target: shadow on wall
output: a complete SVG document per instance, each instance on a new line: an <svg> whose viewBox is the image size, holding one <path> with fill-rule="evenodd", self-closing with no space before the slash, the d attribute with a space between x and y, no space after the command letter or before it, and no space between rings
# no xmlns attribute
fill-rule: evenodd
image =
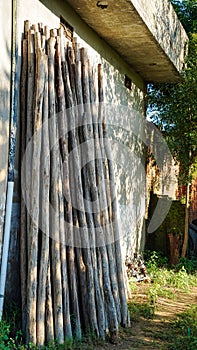
<svg viewBox="0 0 197 350"><path fill-rule="evenodd" d="M123 251L125 255L133 256L136 253L140 253L143 249L144 239L142 230L143 226L143 221L145 210L145 177L144 156L145 150L141 140L137 139L137 137L130 132L126 131L121 128L113 128L110 133L117 143L123 143L123 151L118 153L119 158L114 165L116 184L118 203L119 201L120 228L124 244L124 248Z"/></svg>
<svg viewBox="0 0 197 350"><path fill-rule="evenodd" d="M0 85L0 262L1 260L1 253L3 237L4 216L5 214L6 192L7 188L7 175L8 157L9 135L9 99L8 80L8 76L6 81L2 81Z"/></svg>
<svg viewBox="0 0 197 350"><path fill-rule="evenodd" d="M120 227L124 244L124 253L132 257L134 253L139 253L143 248L143 240L144 238L142 232L143 220L145 212L145 178L144 155L145 152L143 142L130 132L125 131L121 128L113 128L110 133L118 145L121 144L120 151L117 151L118 159L114 165L116 182L117 196L119 204ZM115 148L113 145L113 152Z"/></svg>
<svg viewBox="0 0 197 350"><path fill-rule="evenodd" d="M103 58L101 56L101 61L103 65L103 70L105 75L106 95L106 103L113 103L116 105L122 105L142 113L143 116L144 114L145 107L144 102L144 95L142 91L131 81L131 90L125 87L125 75L118 70L118 69L114 67ZM132 77L131 78L132 81Z"/></svg>
<svg viewBox="0 0 197 350"><path fill-rule="evenodd" d="M10 63L11 65L11 54L8 45L6 45L7 56L9 60L8 63L8 67L6 71L0 67L2 79L0 85L0 266L1 268L1 263L3 248L5 217L6 198L7 190L8 165L10 132L11 88L11 78L9 68ZM19 243L20 221L20 204L18 199L16 200L16 188L18 188L18 179L16 179L15 186L15 190L13 199L11 224L10 241L6 283L5 304L10 305L12 301L20 303L20 288L19 265ZM16 72L16 98L18 102L18 86L19 85L18 72ZM19 125L17 125L17 139L19 143ZM18 67L20 71L20 57L17 57ZM15 111L15 116L20 114ZM16 106L18 109L18 104Z"/></svg>
<svg viewBox="0 0 197 350"><path fill-rule="evenodd" d="M105 78L105 101L109 105L108 110L109 136L111 140L115 174L116 187L119 206L119 223L122 241L123 255L127 255L131 256L142 251L144 247L144 235L143 226L145 210L145 147L142 141L144 130L144 106L143 93L136 85L132 84L131 90L125 87L124 82L125 78L124 74L120 72L103 59L103 63Z"/></svg>
<svg viewBox="0 0 197 350"><path fill-rule="evenodd" d="M116 127L112 126L109 132L113 141L130 151L131 157L128 159L123 152L118 153L119 160L114 163L118 200L120 207L120 223L125 249L129 255L141 251L143 243L142 235L143 217L142 213L145 206L145 171L142 165L144 164L144 147L140 139L129 130L119 127L119 119L116 119ZM103 60L105 74L107 87L106 92L106 102L113 102L117 105L124 105L143 112L143 93L134 84L131 91L124 87L124 75L119 72L107 62ZM8 275L6 287L6 301L8 305L10 300L18 301L20 292L19 265L19 225L20 217L19 206L16 202L13 207L12 220L12 227L8 267ZM7 164L8 152L8 131L7 133L7 149L4 153L6 158L5 165ZM17 132L17 145L20 139L19 134L20 131L18 127ZM17 165L19 160L19 152L17 152L16 159ZM124 115L117 115L117 118L123 118L124 120ZM142 133L140 129L141 125L139 119L139 134ZM20 193L20 189L17 183L16 190ZM20 57L18 60L18 67L20 64ZM7 126L9 126L9 120L7 120ZM20 83L18 78L17 84ZM20 148L17 146L17 151ZM5 206L5 198L4 203Z"/></svg>
<svg viewBox="0 0 197 350"><path fill-rule="evenodd" d="M185 207L185 206L179 202L181 201L172 201L172 204L167 216L161 225L157 230L152 233L146 233L146 250L158 251L162 252L165 256L169 257L170 255L169 234L177 234L181 237L183 236L184 232ZM148 220L147 218L146 226L148 226L149 221L154 211L157 204L158 199L157 195L156 195L151 192L150 199L148 215Z"/></svg>

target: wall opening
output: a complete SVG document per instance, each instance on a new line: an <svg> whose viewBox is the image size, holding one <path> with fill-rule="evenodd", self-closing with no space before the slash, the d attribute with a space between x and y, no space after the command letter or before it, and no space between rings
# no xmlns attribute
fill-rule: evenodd
<svg viewBox="0 0 197 350"><path fill-rule="evenodd" d="M132 81L126 74L125 76L125 82L124 83L125 87L129 89L130 91L132 87Z"/></svg>
<svg viewBox="0 0 197 350"><path fill-rule="evenodd" d="M60 17L60 24L64 29L64 33L67 39L71 41L72 41L73 37L73 28L61 15Z"/></svg>

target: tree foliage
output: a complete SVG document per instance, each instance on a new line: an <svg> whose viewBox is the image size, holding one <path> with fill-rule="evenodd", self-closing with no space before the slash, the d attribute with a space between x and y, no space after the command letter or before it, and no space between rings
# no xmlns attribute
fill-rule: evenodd
<svg viewBox="0 0 197 350"><path fill-rule="evenodd" d="M195 0L182 0L184 1L176 0L171 0L171 2L177 14L187 33L192 33L197 32L197 1Z"/></svg>
<svg viewBox="0 0 197 350"><path fill-rule="evenodd" d="M189 175L196 162L197 156L197 4L196 0L186 0L180 1L176 0L172 0L173 5L189 36L189 52L186 67L182 74L180 82L176 83L171 83L153 84L148 87L148 109L151 113L153 122L162 130L165 137L174 156L180 164L180 178L181 182L186 183Z"/></svg>

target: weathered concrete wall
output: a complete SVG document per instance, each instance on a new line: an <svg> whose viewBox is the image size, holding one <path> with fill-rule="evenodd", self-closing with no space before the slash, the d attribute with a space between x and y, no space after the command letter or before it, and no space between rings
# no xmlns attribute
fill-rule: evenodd
<svg viewBox="0 0 197 350"><path fill-rule="evenodd" d="M143 147L140 139L136 139L128 127L124 128L124 120L127 125L134 123L138 125L139 136L142 131L142 125L144 110L144 83L141 77L102 39L67 5L65 1L61 0L27 0L17 0L17 46L19 54L17 66L17 82L19 91L20 75L20 69L21 41L23 34L24 21L29 19L31 23L36 23L41 22L51 28L59 27L60 19L60 15L64 17L74 28L74 32L83 43L88 47L92 61L95 64L102 62L104 67L105 87L105 102L118 108L113 116L113 121L112 126L109 126L110 136L115 142L113 149L117 148L116 154L119 158L114 165L118 199L120 207L120 225L122 232L122 244L124 252L131 254L140 249L143 244L142 233L143 219L141 215L145 206L145 188L143 167L138 173L136 178L136 170L143 159ZM2 195L0 201L0 220L3 220L3 214L5 199L7 164L9 112L10 57L11 33L11 3L4 0L1 3L1 17L2 29L0 37L5 58L1 63L0 68L5 86L2 87L2 91L8 91L3 95L0 119L0 142L1 152L0 167L1 171L0 180L0 190L2 190ZM128 90L124 85L125 75L131 78L132 82L132 89ZM13 251L17 245L13 245L13 239L11 243L12 250L10 255L10 259L13 267ZM14 207L13 217L18 218L18 203ZM13 237L18 237L17 232L18 226L12 226ZM19 145L20 134L18 127L17 140L17 144ZM128 167L126 166L131 157L132 161L132 166ZM155 35L159 33L158 26L155 30ZM15 186L15 200L18 200ZM121 109L122 104L126 107ZM143 2L139 2L143 7ZM131 115L127 112L132 111ZM2 226L0 222L0 231ZM126 149L126 153L122 152Z"/></svg>
<svg viewBox="0 0 197 350"><path fill-rule="evenodd" d="M10 100L10 89L11 55L11 0L1 0L0 5L0 46L1 50L0 67L0 132L0 262L1 260L1 254L3 235L4 217L5 211L5 207L7 184L7 176L8 154L9 124L10 110L9 106Z"/></svg>
<svg viewBox="0 0 197 350"><path fill-rule="evenodd" d="M129 247L132 252L141 249L143 220L141 216L145 203L145 175L142 168L136 178L136 170L143 159L143 148L139 139L137 142L130 130L124 128L124 119L129 118L128 113L128 109L132 110L130 118L131 125L133 120L138 117L139 130L142 123L144 111L144 83L140 76L114 51L89 27L88 27L66 2L62 0L29 0L27 5L25 0L18 0L17 5L17 44L19 55L17 68L18 86L19 89L20 69L21 40L23 33L24 22L27 18L32 23L42 22L52 28L59 28L60 16L63 16L74 28L75 34L83 44L88 47L92 61L95 64L102 62L104 67L105 95L105 102L112 106L125 106L125 113L120 109L116 109L116 114L113 119L115 125L109 126L110 136L117 147L117 154L121 151L121 147L126 148L126 156L132 158L132 168L129 175L128 170L124 164L124 160L125 154L120 154L119 160L116 159L114 166L117 189L118 200L120 205L120 224L124 243L124 247ZM170 57L178 70L180 69L183 62L183 48L179 45L179 41L184 33L180 24L174 14L172 8L166 0L159 5L156 1L151 0L149 4L143 0L136 1L132 0L132 4L136 7L142 18L160 44ZM10 57L8 53L10 49L11 37L11 22L10 25L10 35L6 30L6 39L9 45L4 42L5 57L9 59L8 65L5 60L0 71L4 71L4 77L10 83ZM6 170L7 158L2 158L1 177L5 179L0 184L4 186L3 194L5 199ZM7 117L7 125L5 119L2 124L4 129L3 133L5 142L3 154L7 155L8 127L9 123ZM125 75L129 76L132 81L132 89L128 90L124 84ZM11 4L6 2L6 7L11 19ZM5 110L8 117L9 111L9 105ZM170 17L170 25L165 21ZM18 145L19 143L20 134L18 133ZM166 26L170 29L166 33ZM0 217L3 220L3 211ZM17 201L17 193L15 193L15 198ZM6 200L2 200L3 206ZM3 94L5 100L6 94Z"/></svg>
<svg viewBox="0 0 197 350"><path fill-rule="evenodd" d="M106 3L107 5L105 9L97 6L97 2L90 0L66 0L88 25L92 28L114 49L136 70L147 82L156 82L175 81L180 79L179 72L182 68L183 64L184 48L187 41L187 37L169 1L147 0L121 0L117 1L109 0Z"/></svg>
<svg viewBox="0 0 197 350"><path fill-rule="evenodd" d="M12 0L1 0L0 5L0 45L1 49L0 68L0 75L1 79L0 84L0 266L1 264L1 257L3 242L3 234L5 214L5 210L7 183L7 175L9 136L10 108L11 74L11 54L12 32ZM17 131L15 175L15 182L13 202L9 254L6 287L6 294L5 303L8 304L12 301L19 301L20 288L19 271L19 246L20 230L19 226L20 222L19 218L20 212L20 199L18 179L18 163L20 155L19 149L20 139L20 119L19 104L18 102L17 125ZM59 26L59 19L48 10L38 1L31 0L27 2L19 0L17 2L17 20L16 25L17 29L16 38L16 49L18 52L16 71L16 93L19 101L21 58L21 41L24 29L24 20L29 18L32 22L45 22L53 27Z"/></svg>
<svg viewBox="0 0 197 350"><path fill-rule="evenodd" d="M25 0L18 0L18 15L17 26L19 55L21 51L21 39L23 31L24 20L30 20L31 24L41 22L51 28L58 28L60 21L60 15L64 17L74 28L74 32L80 42L88 48L92 63L96 66L98 63L102 63L104 67L105 95L105 102L109 104L117 106L124 105L126 109L133 108L141 112L140 118L144 118L144 82L120 57L117 53L110 48L95 32L88 27L72 9L61 0L41 1L29 0L27 8ZM120 206L120 219L121 235L123 238L125 252L127 244L134 252L137 244L140 250L142 220L135 225L135 221L137 212L134 213L133 202L130 203L131 192L133 193L132 198L141 196L140 206L145 202L144 192L140 186L140 178L137 183L130 184L130 178L121 165L114 163L116 177L117 193ZM116 140L119 145L123 144L128 145L127 150L127 155L133 152L133 137L128 130L125 131L119 127L119 122L124 117L117 109L114 121L116 125L110 128L110 134L112 139ZM132 82L132 88L130 91L124 86L125 74L131 78ZM19 58L18 71L18 78L20 75L20 60ZM135 169L135 163L132 168Z"/></svg>
<svg viewBox="0 0 197 350"><path fill-rule="evenodd" d="M139 13L145 23L163 50L167 55L174 65L178 71L182 70L184 65L187 46L187 37L186 33L179 20L169 0L164 0L160 1L154 0L130 0ZM185 45L182 44L185 43Z"/></svg>
<svg viewBox="0 0 197 350"><path fill-rule="evenodd" d="M141 78L93 31L79 18L73 10L62 1L43 1L29 0L27 5L26 0L18 0L17 5L17 47L19 55L17 59L17 75L16 90L19 91L20 85L21 53L21 40L23 35L24 25L24 21L28 19L32 23L42 22L52 28L59 28L61 14L74 28L75 33L83 44L88 48L93 64L103 63L104 68L105 94L105 102L117 106L124 105L130 108L134 108L141 111L143 115L144 107L143 95L144 84ZM120 206L120 223L121 235L123 242L124 255L128 246L132 254L136 249L136 245L140 250L142 220L135 225L136 213L134 213L133 203L130 203L131 192L137 197L142 196L142 201L145 201L144 194L140 189L140 178L137 185L135 181L132 185L130 179L123 166L118 164L114 164L116 177L117 193ZM7 157L8 151L9 102L10 68L11 32L11 6L6 3L9 11L10 24L9 22L10 33L5 23L6 32L2 31L5 36L2 40L4 44L4 55L6 59L2 61L1 71L4 77L6 88L2 89L3 99L3 105L0 122L0 132L4 141L0 143L1 151L1 178L2 194L0 200L4 208L6 192ZM12 275L11 272L14 266L18 266L19 262L18 258L19 238L19 227L17 223L19 216L19 204L18 167L20 136L19 124L20 120L19 105L18 106L18 121L17 144L15 175L14 207L13 207L11 237L8 271L7 290L6 295L14 301L15 288L9 288L14 285L18 291L16 279L17 274ZM127 150L127 155L132 153L133 141L128 129L126 131L119 127L119 122L124 116L117 111L114 121L116 126L112 127L110 133L113 139L116 139L119 145L123 144L128 145ZM129 90L124 86L125 74L132 79L132 90ZM0 213L0 218L3 224L4 215L3 216L3 209ZM4 93L7 88L7 94ZM132 168L135 169L135 163ZM4 227L1 224L0 229ZM0 13L5 13L4 10Z"/></svg>

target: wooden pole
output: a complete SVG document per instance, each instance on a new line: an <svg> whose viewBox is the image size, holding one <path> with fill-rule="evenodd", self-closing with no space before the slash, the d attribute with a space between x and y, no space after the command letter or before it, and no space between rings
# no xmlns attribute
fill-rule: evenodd
<svg viewBox="0 0 197 350"><path fill-rule="evenodd" d="M90 254L88 248L82 252L81 248L77 248L81 246L89 247L89 243L87 227L84 207L83 198L83 193L81 176L80 155L78 151L78 139L77 130L75 124L75 120L77 120L78 112L76 103L75 86L72 65L73 60L72 56L68 57L68 66L69 70L67 70L67 96L69 96L68 105L71 107L68 116L69 119L68 124L70 132L70 151L72 151L72 158L69 164L70 183L71 203L75 203L75 209L73 209L73 222L75 231L81 230L81 236L76 249L76 259L79 278L80 283L85 287L81 289L80 295L82 311L82 318L84 321L85 328L89 324L91 324L90 317L90 312L88 308L88 303L92 302L93 295L88 294L85 278L87 274L91 274L91 265L84 261L90 259ZM96 331L97 327L95 323L94 328ZM72 53L70 50L69 52L71 55Z"/></svg>
<svg viewBox="0 0 197 350"><path fill-rule="evenodd" d="M89 195L89 199L94 201L98 206L92 211L94 212L96 208L96 213L94 213L94 223L97 229L97 233L99 232L101 247L99 248L101 253L102 260L103 282L105 286L105 292L104 294L107 300L106 307L107 315L109 322L109 326L111 335L114 336L118 331L118 309L116 309L116 296L113 292L113 288L115 291L115 284L110 284L115 282L115 275L113 276L114 280L110 281L110 270L113 265L113 257L111 260L110 266L107 254L107 250L105 244L104 236L104 232L99 220L98 213L100 213L99 198L98 191L96 187L96 173L95 162L88 162L86 166L87 171L84 175L85 188L86 192L90 191ZM90 100L90 95L89 86L92 85L89 81L88 70L88 66L87 55L84 49L81 50L82 58L82 65L83 87L83 99L85 107L85 112L84 117L86 118L84 121L84 125L82 129L83 133L83 141L87 141L93 137L93 132L91 115ZM89 152L95 152L92 148L88 150L88 142L87 145L87 150L82 152L85 154ZM101 171L103 169L98 169Z"/></svg>
<svg viewBox="0 0 197 350"><path fill-rule="evenodd" d="M34 101L35 79L35 48L34 35L34 31L30 30L27 32L28 44L28 64L27 87L27 105L26 128L26 147L28 146L29 147L28 158L28 163L26 169L25 186L27 186L25 190L26 190L27 195L31 193L31 186L30 188L28 187L32 185L31 184L29 180L31 177L32 155L32 151L33 153L31 139L32 138L34 125L33 126ZM30 223L31 219L28 211L27 218L27 232L29 232L30 228ZM29 196L25 198L26 202L31 211L30 204L30 196ZM27 237L27 253L28 255L29 247L29 234Z"/></svg>
<svg viewBox="0 0 197 350"><path fill-rule="evenodd" d="M58 125L58 130L59 138L61 145L61 151L62 157L60 161L59 180L59 189L58 193L59 199L59 210L60 244L60 248L61 264L62 268L61 272L62 276L62 284L63 302L64 314L63 312L64 323L64 327L65 337L72 338L72 331L70 315L70 306L69 293L68 282L67 269L66 246L66 236L64 218L64 210L63 189L63 185L64 181L63 176L63 170L62 159L64 162L64 148L66 140L65 139L65 127L64 123L65 119L65 94L63 81L62 74L62 62L65 62L64 43L63 33L60 30L60 37L57 37L56 46L56 53L55 57L56 69L56 85L58 93L57 99Z"/></svg>
<svg viewBox="0 0 197 350"><path fill-rule="evenodd" d="M101 147L104 153L102 156L108 158L107 167L107 171L109 178L108 182L109 184L109 188L106 192L110 196L107 203L111 203L111 219L113 229L114 249L116 264L117 277L118 281L119 291L121 310L121 322L123 326L129 325L129 317L126 296L126 292L125 292L127 285L125 279L124 267L122 259L120 244L120 240L118 223L117 218L118 218L117 203L115 186L114 173L113 167L111 159L112 159L111 151L108 140L107 129L105 123L105 114L104 107L102 104L104 100L103 81L103 72L102 67L100 64L98 67L99 73L98 71L99 77L99 101L101 102L100 113L101 118L100 123L100 137L103 143Z"/></svg>
<svg viewBox="0 0 197 350"><path fill-rule="evenodd" d="M51 263L49 259L47 267L47 272L46 291L46 300L45 304L46 310L46 321L45 319L46 336L45 340L46 342L50 342L54 341L55 338L54 333L54 326L53 313L52 296L51 277L51 266L50 268Z"/></svg>
<svg viewBox="0 0 197 350"><path fill-rule="evenodd" d="M77 338L81 339L81 325L79 305L78 297L78 293L76 273L75 264L75 253L74 249L75 245L75 241L73 229L73 219L72 204L70 182L70 178L72 178L70 174L69 159L68 160L69 148L70 132L65 135L65 132L60 132L65 137L61 139L62 143L63 169L63 175L64 179L63 184L63 190L66 198L65 205L66 234L67 250L68 275L70 299L70 311L73 316L73 333ZM64 85L66 101L66 106L68 109L64 115L64 129L66 133L70 126L69 119L73 119L73 116L69 109L72 107L72 97L69 78L67 62L62 59L62 73Z"/></svg>
<svg viewBox="0 0 197 350"><path fill-rule="evenodd" d="M49 44L50 70L49 87L50 121L50 131L49 129L50 137L51 165L50 197L51 204L50 223L50 237L52 238L51 249L52 268L51 268L53 284L53 307L54 317L55 337L60 343L64 343L63 315L62 290L61 271L60 246L59 218L59 201L58 196L59 168L60 156L59 151L59 147L57 117L55 107L55 103L56 99L54 86L55 78L55 74L54 70L55 66L55 44L56 42L54 37L51 37Z"/></svg>
<svg viewBox="0 0 197 350"><path fill-rule="evenodd" d="M34 128L33 150L32 159L31 198L31 216L29 238L28 267L28 274L27 297L27 342L32 342L36 344L37 340L36 327L37 318L36 320L37 302L37 278L38 256L38 241L39 219L39 202L40 180L40 163L41 141L42 110L43 104L44 87L45 73L45 56L39 49L36 54L36 73L35 96Z"/></svg>
<svg viewBox="0 0 197 350"><path fill-rule="evenodd" d="M181 253L181 257L184 258L186 254L188 244L189 230L189 214L190 196L190 185L191 185L188 181L186 188L186 195L185 212L185 218L184 233L182 249ZM189 171L189 177L191 172L192 171Z"/></svg>
<svg viewBox="0 0 197 350"><path fill-rule="evenodd" d="M87 292L83 295L86 306L86 310L84 313L84 317L87 313L88 318L87 322L96 335L99 335L95 303L94 277L93 275L92 260L90 248L90 243L94 234L93 229L89 227L89 223L87 221L88 217L88 213L91 208L87 208L85 204L83 204L83 212L78 210L78 219L80 227L84 227L87 228L83 230L82 248L80 254L81 258L86 269L86 280L85 282L83 276L81 272L81 282L85 283ZM75 84L78 88L78 95L75 91L75 104L77 104L77 97L82 96L82 82L75 74L76 70L72 63L73 60L71 56L70 61L70 67L72 86ZM78 117L79 126L83 121L83 116L80 114L82 110L79 105L79 109L76 107L76 114ZM83 161L83 149L82 152L79 152L79 163L78 176L81 176L81 168L82 166L81 161ZM86 185L85 188L85 192L83 191L85 183L83 183L83 179L81 179L81 191L86 198ZM81 137L81 133L84 126L80 126L79 129L79 138L78 142L80 148ZM89 153L93 150L86 149ZM79 56L77 53L76 51L77 56Z"/></svg>
<svg viewBox="0 0 197 350"><path fill-rule="evenodd" d="M41 160L40 183L40 215L41 229L40 231L41 247L40 266L39 277L37 303L37 345L40 346L44 344L45 340L45 310L46 290L47 274L49 259L49 196L50 174L50 155L48 125L48 58L45 54L45 76L44 89L43 108L42 143Z"/></svg>
<svg viewBox="0 0 197 350"><path fill-rule="evenodd" d="M73 48L67 43L62 30L51 30L49 39L49 29L40 24L33 26L31 31L29 21L25 26L25 36L29 39L22 45L29 47L22 66L23 80L21 84L21 98L25 93L25 86L27 80L27 111L24 103L21 107L22 115L28 114L27 126L22 122L23 136L26 127L26 145L34 132L38 132L32 150L32 168L26 176L25 184L30 177L30 207L32 211L32 219L25 222L25 211L22 207L21 249L28 254L27 302L25 292L26 281L22 279L23 313L27 305L27 340L41 346L47 341L57 339L59 343L63 343L65 338L82 337L82 333L90 330L104 339L109 329L112 339L117 340L119 323L125 326L129 323L126 299L126 286L121 254L117 216L118 211L116 199L115 184L109 144L107 138L105 112L100 105L98 111L94 105L98 101L102 104L104 98L102 66L98 66L98 74L96 79L85 49L80 49L76 39L73 43ZM27 225L28 244L25 240L25 229ZM22 148L24 153L25 141L22 137ZM38 231L39 223L44 232ZM21 262L26 261L25 255L21 258ZM42 133L38 133L43 123ZM26 269L24 264L20 273ZM34 61L36 51L36 66Z"/></svg>
<svg viewBox="0 0 197 350"><path fill-rule="evenodd" d="M25 199L22 194L21 199L21 206L20 229L20 267L21 289L21 297L22 319L22 329L25 333L26 325L26 304L27 282L27 221L26 214L27 216L26 208ZM21 80L20 103L21 137L21 164L24 159L25 152L26 146L26 124L27 102L27 97L26 93L27 89L27 59L28 43L26 38L22 42L22 59ZM26 185L24 182L25 178L25 174L21 174L23 177L23 182L21 181L21 190L25 188L26 190Z"/></svg>
<svg viewBox="0 0 197 350"><path fill-rule="evenodd" d="M107 238L105 242L107 250L109 262L109 269L113 295L116 306L117 315L119 323L121 319L120 314L120 306L119 293L115 265L115 261L112 246L113 248L113 237L111 233L114 230L110 224L108 208L107 191L105 171L102 156L101 145L102 147L102 141L99 142L99 126L96 111L92 107L92 121L94 128L95 150L95 154L96 162L95 160L97 177L96 181L98 185L99 189L98 194L99 194L100 206L102 208L101 212L103 223L103 229L105 232L105 237ZM93 77L93 73L89 62L89 83L90 89L91 101L94 105L96 102L96 97L95 93Z"/></svg>

